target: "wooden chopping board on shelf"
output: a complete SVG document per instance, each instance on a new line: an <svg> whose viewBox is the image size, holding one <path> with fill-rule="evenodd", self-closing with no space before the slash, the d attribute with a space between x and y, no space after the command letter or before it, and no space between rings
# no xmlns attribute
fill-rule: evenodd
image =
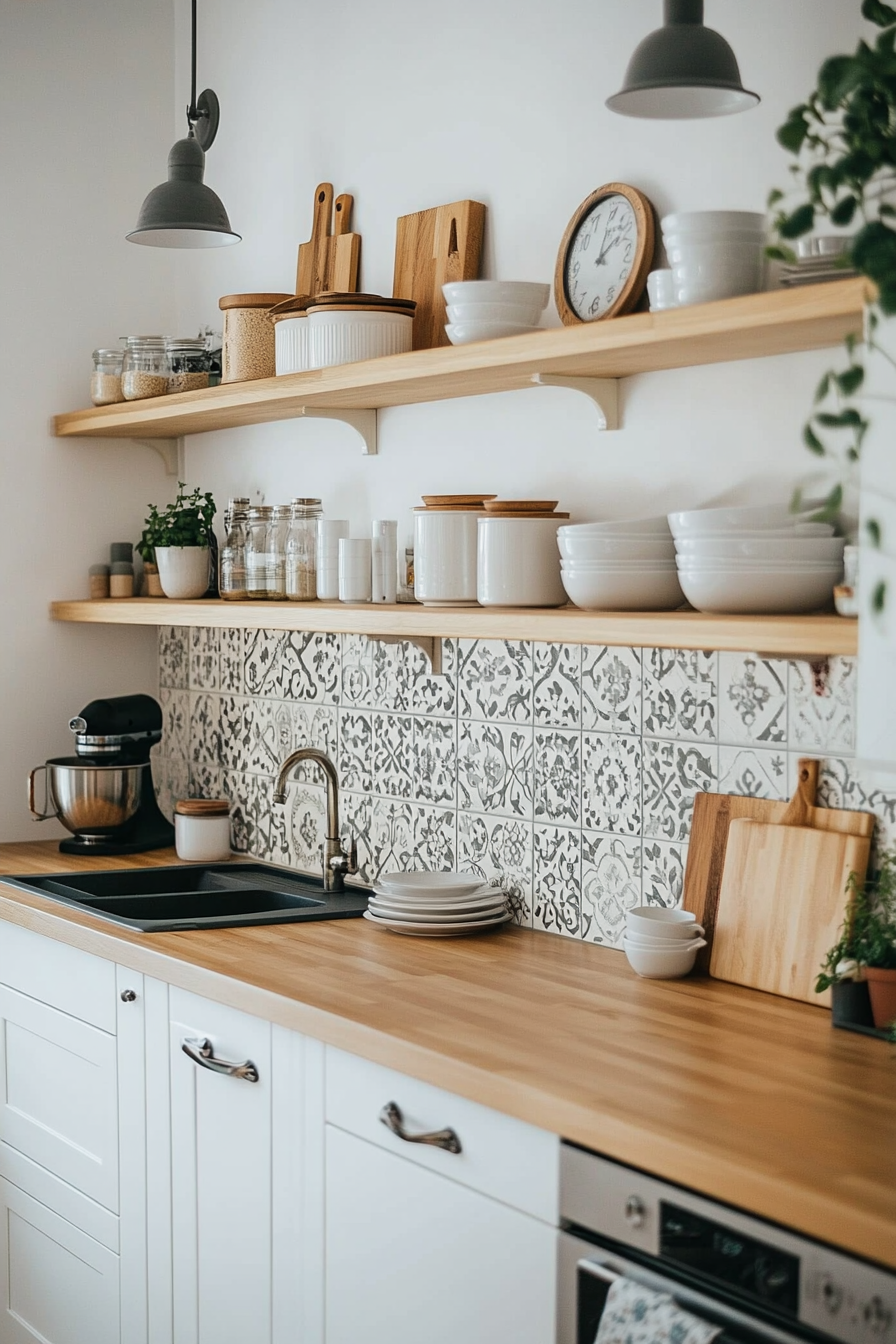
<svg viewBox="0 0 896 1344"><path fill-rule="evenodd" d="M315 298L319 293L333 291L353 293L358 291L361 236L350 231L354 197L344 193L334 200L332 183L320 183L315 191L311 239L299 245L295 293Z"/></svg>
<svg viewBox="0 0 896 1344"><path fill-rule="evenodd" d="M791 803L738 795L698 793L695 799L684 881L682 906L693 913L706 930L707 947L698 952L698 968L710 971L717 908L726 856L729 826L736 819L751 819L761 823L782 824ZM800 759L797 794L801 797L809 823L815 830L837 832L871 840L876 822L872 813L815 807L819 762L811 759ZM823 996L813 996L813 1002L823 1002ZM845 894L841 901L841 922L845 901Z"/></svg>
<svg viewBox="0 0 896 1344"><path fill-rule="evenodd" d="M397 222L393 296L415 300L417 305L413 329L413 349L433 348L450 344L445 332L446 306L441 287L444 283L475 279L479 277L486 209L482 203L465 200L400 217Z"/></svg>

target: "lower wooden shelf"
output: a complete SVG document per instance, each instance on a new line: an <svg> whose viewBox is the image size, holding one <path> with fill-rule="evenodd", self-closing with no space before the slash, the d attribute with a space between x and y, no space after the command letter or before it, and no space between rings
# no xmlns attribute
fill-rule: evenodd
<svg viewBox="0 0 896 1344"><path fill-rule="evenodd" d="M522 639L548 642L754 652L778 656L811 657L857 654L859 624L832 614L801 616L713 616L692 611L660 612L587 612L571 606L558 609L484 608L432 608L419 605L348 604L317 602L233 602L217 600L180 601L140 598L96 601L62 601L51 603L50 614L54 620L79 623L294 630L361 634L374 636Z"/></svg>

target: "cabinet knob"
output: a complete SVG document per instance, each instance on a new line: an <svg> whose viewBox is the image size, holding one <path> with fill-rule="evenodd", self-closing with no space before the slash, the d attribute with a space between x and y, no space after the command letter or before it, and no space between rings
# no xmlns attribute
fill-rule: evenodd
<svg viewBox="0 0 896 1344"><path fill-rule="evenodd" d="M129 988L123 990L120 995L122 1002L129 1003L135 1002L138 996L135 990Z"/></svg>
<svg viewBox="0 0 896 1344"><path fill-rule="evenodd" d="M647 1214L647 1210L643 1201L637 1195L632 1195L626 1200L625 1209L625 1217L630 1226L637 1229L643 1226L645 1222Z"/></svg>

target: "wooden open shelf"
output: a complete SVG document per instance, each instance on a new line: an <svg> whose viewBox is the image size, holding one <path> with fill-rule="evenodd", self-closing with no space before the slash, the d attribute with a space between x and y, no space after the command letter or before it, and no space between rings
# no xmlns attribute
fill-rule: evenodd
<svg viewBox="0 0 896 1344"><path fill-rule="evenodd" d="M292 418L317 410L367 410L533 387L535 377L615 379L645 372L775 355L836 345L851 333L861 335L866 281L855 278L831 283L750 295L715 303L533 333L459 347L445 347L314 371L62 414L54 419L55 434L63 437L166 438Z"/></svg>
<svg viewBox="0 0 896 1344"><path fill-rule="evenodd" d="M558 609L482 608L430 608L420 605L353 605L318 602L233 602L218 600L176 601L165 599L112 599L101 601L62 601L51 604L51 617L57 621L104 624L273 629L364 634L374 636L529 639L550 642L754 652L780 656L856 655L858 646L858 622L827 614L804 616L713 616L690 611L653 613L587 612L571 606Z"/></svg>

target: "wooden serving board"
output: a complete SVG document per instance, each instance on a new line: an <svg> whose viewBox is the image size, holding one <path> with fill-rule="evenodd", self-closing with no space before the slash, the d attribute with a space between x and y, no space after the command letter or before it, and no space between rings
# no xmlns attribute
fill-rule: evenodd
<svg viewBox="0 0 896 1344"><path fill-rule="evenodd" d="M728 831L726 857L716 916L710 971L713 977L816 1004L829 1005L829 995L815 995L814 984L827 950L836 942L843 922L848 881L852 872L864 882L870 850L869 838L806 826L764 823L743 818L731 821Z"/></svg>
<svg viewBox="0 0 896 1344"><path fill-rule="evenodd" d="M299 245L296 281L296 294L314 297L327 291L354 292L358 290L361 236L350 232L353 201L352 195L342 194L334 200L332 183L320 183L315 191L311 239Z"/></svg>
<svg viewBox="0 0 896 1344"><path fill-rule="evenodd" d="M446 306L441 287L444 283L476 279L479 275L486 209L482 203L465 200L400 217L397 222L393 296L416 300L416 306L413 331L413 349L433 348L450 344L445 331Z"/></svg>
<svg viewBox="0 0 896 1344"><path fill-rule="evenodd" d="M693 912L706 931L707 946L698 953L697 967L707 972L710 968L715 920L725 861L729 825L735 819L751 819L761 823L782 824L792 803L744 796L698 792L695 798L683 890L683 908ZM797 795L803 802L802 816L815 830L830 830L871 839L876 819L871 813L815 807L819 765L818 760L800 759Z"/></svg>

